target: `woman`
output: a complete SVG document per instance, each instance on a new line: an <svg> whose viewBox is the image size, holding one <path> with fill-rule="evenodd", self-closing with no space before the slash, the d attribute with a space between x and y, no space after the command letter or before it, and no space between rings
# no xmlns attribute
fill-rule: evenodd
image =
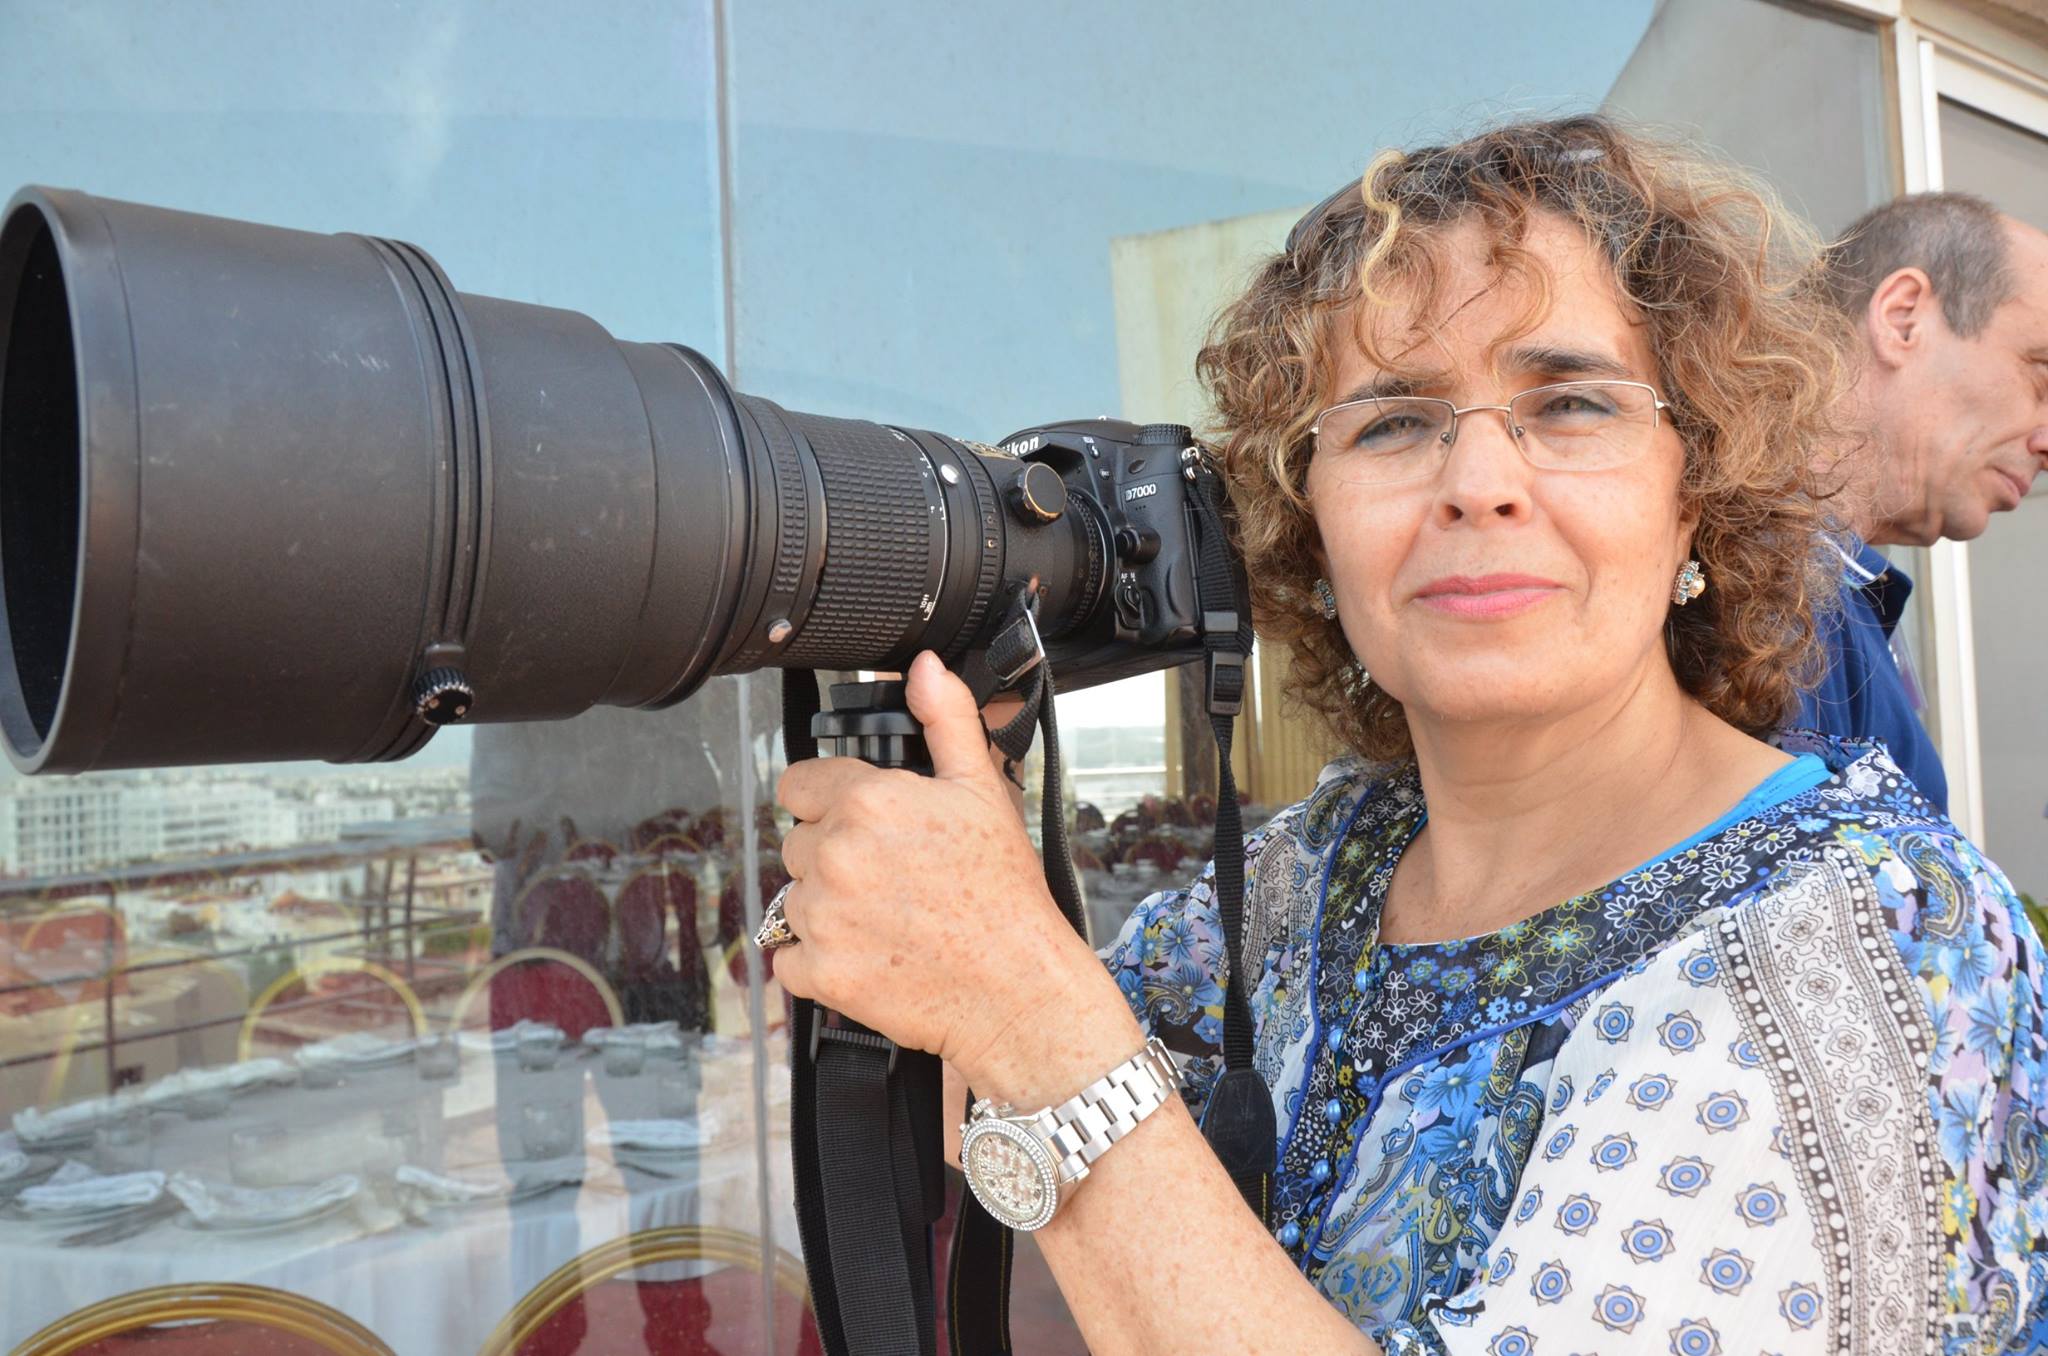
<svg viewBox="0 0 2048 1356"><path fill-rule="evenodd" d="M1839 385L1837 322L1797 284L1810 243L1729 174L1589 118L1502 128L1458 145L1386 157L1305 223L1223 319L1203 359L1265 634L1292 644L1298 689L1354 750L1250 842L1243 977L1224 961L1209 880L1144 901L1101 963L1067 931L1048 900L963 688L924 655L909 689L943 775L929 783L831 759L787 774L790 947L777 957L783 983L948 1060L976 1090L1029 1109L1061 1102L1157 1035L1184 1055L1195 1110L1214 1067L1223 984L1247 982L1281 1133L1274 1234L1260 1227L1176 1104L1115 1143L1038 1237L1094 1351L1998 1351L2032 1326L2048 1283L2041 1145L2042 955L2006 882L1876 749L1765 736L1789 708L1827 589L1810 463Z"/></svg>

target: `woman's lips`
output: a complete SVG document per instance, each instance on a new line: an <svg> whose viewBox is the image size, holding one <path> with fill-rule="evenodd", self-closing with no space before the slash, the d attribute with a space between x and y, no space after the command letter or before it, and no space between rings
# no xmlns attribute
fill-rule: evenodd
<svg viewBox="0 0 2048 1356"><path fill-rule="evenodd" d="M1478 577L1453 576L1433 581L1417 593L1416 602L1445 615L1469 619L1490 620L1513 616L1538 606L1560 591L1562 587L1554 581L1527 575L1498 574Z"/></svg>

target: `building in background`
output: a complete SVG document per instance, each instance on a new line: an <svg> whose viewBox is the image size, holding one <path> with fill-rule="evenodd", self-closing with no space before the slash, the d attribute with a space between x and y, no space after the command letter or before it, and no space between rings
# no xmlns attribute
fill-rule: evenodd
<svg viewBox="0 0 2048 1356"><path fill-rule="evenodd" d="M252 781L187 777L105 780L88 777L58 779L18 778L0 790L0 875L27 877L70 875L137 863L334 841L352 826L393 820L398 804L391 796L315 793L300 796Z"/></svg>

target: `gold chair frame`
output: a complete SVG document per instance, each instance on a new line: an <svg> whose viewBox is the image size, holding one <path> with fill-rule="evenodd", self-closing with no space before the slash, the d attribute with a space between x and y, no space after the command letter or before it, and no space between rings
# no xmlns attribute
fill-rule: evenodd
<svg viewBox="0 0 2048 1356"><path fill-rule="evenodd" d="M400 976L378 963L351 957L325 957L309 961L271 982L250 1006L237 1037L237 1058L245 1061L251 1058L256 1030L264 1011L282 993L296 983L303 983L327 974L342 973L364 973L394 991L406 1008L414 1036L424 1034L428 1024L422 1005L410 985Z"/></svg>
<svg viewBox="0 0 2048 1356"><path fill-rule="evenodd" d="M715 1226L683 1225L641 1231L617 1238L577 1256L555 1270L518 1301L482 1345L478 1356L513 1356L542 1325L581 1292L636 1267L676 1261L712 1261L744 1266L758 1273L762 1263L762 1239L751 1234ZM801 1262L785 1250L775 1248L773 1280L777 1289L810 1307L808 1280Z"/></svg>
<svg viewBox="0 0 2048 1356"><path fill-rule="evenodd" d="M660 835L643 846L640 850L642 854L660 859L669 856L670 852L702 854L704 850L701 844L688 832L670 832Z"/></svg>
<svg viewBox="0 0 2048 1356"><path fill-rule="evenodd" d="M311 1340L337 1356L394 1356L391 1348L363 1325L320 1302L274 1288L244 1284L169 1284L135 1291L91 1305L48 1325L15 1350L12 1356L68 1356L101 1339L155 1324L201 1320L235 1320L252 1322Z"/></svg>
<svg viewBox="0 0 2048 1356"><path fill-rule="evenodd" d="M84 1010L82 1005L73 1004L64 1019L64 1029L57 1049L53 1052L36 1105L44 1107L53 1107L59 1104L78 1047L82 1042L83 1032L97 1013Z"/></svg>
<svg viewBox="0 0 2048 1356"><path fill-rule="evenodd" d="M73 918L106 917L113 928L103 949L108 952L125 948L127 937L125 917L110 904L90 902L94 897L80 895L41 904L24 934L18 950L27 953L47 925ZM81 1003L69 1003L60 1042L52 1057L37 1104L43 1106L56 1105L60 1097L84 1029L99 1015L97 1009L88 1012ZM125 961L105 967L97 977L103 984L114 984L131 963Z"/></svg>
<svg viewBox="0 0 2048 1356"><path fill-rule="evenodd" d="M492 960L469 981L458 998L447 1023L447 1030L459 1033L465 1015L478 995L485 990L495 977L516 965L538 960L551 960L566 965L577 972L595 988L615 1028L625 1026L623 1008L613 988L589 962L569 952L550 947L530 946L508 952Z"/></svg>

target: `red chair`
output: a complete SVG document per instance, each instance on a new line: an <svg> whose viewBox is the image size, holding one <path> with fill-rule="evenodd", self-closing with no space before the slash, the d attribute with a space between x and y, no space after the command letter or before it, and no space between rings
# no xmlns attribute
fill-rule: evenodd
<svg viewBox="0 0 2048 1356"><path fill-rule="evenodd" d="M220 1356L224 1353L249 1353L253 1356L391 1356L391 1348L359 1323L317 1301L266 1286L224 1283L183 1283L127 1293L78 1311L42 1330L15 1349L15 1356Z"/></svg>
<svg viewBox="0 0 2048 1356"><path fill-rule="evenodd" d="M654 1281L614 1278L588 1288L550 1316L516 1348L518 1356L764 1356L770 1351L759 1315L761 1285L757 1274L733 1267L695 1280ZM824 1356L814 1317L800 1300L778 1291L775 1303L773 1352L801 1356Z"/></svg>
<svg viewBox="0 0 2048 1356"><path fill-rule="evenodd" d="M618 967L621 993L631 1021L677 1021L684 1030L708 1030L712 1022L711 982L698 929L698 885L692 869L681 861L662 861L632 877L619 891L614 904L614 925L619 944ZM669 941L670 918L674 918L675 941Z"/></svg>
<svg viewBox="0 0 2048 1356"><path fill-rule="evenodd" d="M678 951L698 947L696 912L699 887L694 876L682 868L663 863L635 874L619 891L613 905L614 923L620 943L620 969L628 978L653 973L667 953L668 919L675 917L678 933Z"/></svg>
<svg viewBox="0 0 2048 1356"><path fill-rule="evenodd" d="M476 977L458 1004L452 1025L459 1028L463 1012L479 986L489 993L489 1028L496 1030L513 1026L523 1019L551 1023L561 1028L569 1039L580 1039L590 1027L624 1025L624 1013L614 989L589 963L569 953L548 948L527 948L497 958Z"/></svg>
<svg viewBox="0 0 2048 1356"><path fill-rule="evenodd" d="M519 934L528 944L555 948L597 964L603 962L610 928L610 909L603 891L592 878L580 870L564 867L539 875L524 886L515 908L520 927Z"/></svg>
<svg viewBox="0 0 2048 1356"><path fill-rule="evenodd" d="M774 1250L772 1280L775 1295L774 1342L771 1349L760 1321L762 1243L756 1237L714 1225L680 1225L647 1230L611 1240L565 1263L520 1300L483 1345L478 1356L751 1356L810 1356L821 1351L801 1262L783 1250ZM704 1274L692 1278L658 1279L640 1273L675 1262L710 1263Z"/></svg>

